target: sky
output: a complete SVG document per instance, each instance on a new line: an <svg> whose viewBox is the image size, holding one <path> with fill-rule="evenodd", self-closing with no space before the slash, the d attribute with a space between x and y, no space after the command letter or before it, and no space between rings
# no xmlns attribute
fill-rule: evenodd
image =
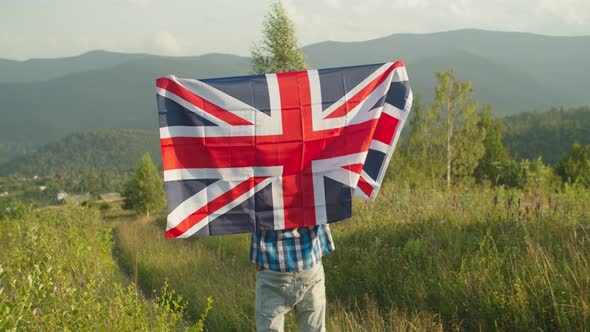
<svg viewBox="0 0 590 332"><path fill-rule="evenodd" d="M122 52L136 52L166 55L196 55L214 52L248 55L253 44L261 40L262 22L272 3L268 0L90 0L0 0L0 58L19 60L71 56L97 49ZM373 39L397 33L425 33L470 28L493 30L527 32L550 35L590 35L590 0L353 0L282 0L283 5L294 22L301 46L328 40L341 41L355 41Z"/></svg>

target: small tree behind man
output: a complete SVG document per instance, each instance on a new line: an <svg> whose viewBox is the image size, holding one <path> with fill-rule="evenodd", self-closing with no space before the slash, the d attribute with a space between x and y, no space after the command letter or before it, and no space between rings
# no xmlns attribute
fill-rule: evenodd
<svg viewBox="0 0 590 332"><path fill-rule="evenodd" d="M291 230L263 231L255 230L252 234L250 253L250 260L257 266L256 289L256 323L257 331L283 331L285 315L294 308L297 324L300 331L325 331L325 315L326 309L324 273L321 257L335 249L328 224L315 226L296 228ZM256 74L306 70L304 55L298 44L293 24L280 3L274 3L263 24L264 39L261 46L255 46L252 52L252 71Z"/></svg>
<svg viewBox="0 0 590 332"><path fill-rule="evenodd" d="M140 213L145 213L148 217L151 211L156 211L163 207L165 203L165 195L163 181L160 176L158 170L152 161L150 155L146 153L141 158L131 178L126 184L124 190L125 201L124 208L134 210Z"/></svg>

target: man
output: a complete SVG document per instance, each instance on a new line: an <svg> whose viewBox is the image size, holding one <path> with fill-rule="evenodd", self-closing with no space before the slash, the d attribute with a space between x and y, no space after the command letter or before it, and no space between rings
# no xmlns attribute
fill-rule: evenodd
<svg viewBox="0 0 590 332"><path fill-rule="evenodd" d="M264 231L252 233L250 253L250 260L257 265L256 292L256 323L257 331L284 331L284 317L291 309L295 310L297 324L300 331L325 331L325 314L326 308L324 274L321 258L335 249L328 224L278 231Z"/></svg>

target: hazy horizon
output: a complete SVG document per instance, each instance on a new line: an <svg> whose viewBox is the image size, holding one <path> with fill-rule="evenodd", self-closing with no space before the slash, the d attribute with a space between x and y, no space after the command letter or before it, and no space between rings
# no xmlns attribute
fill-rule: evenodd
<svg viewBox="0 0 590 332"><path fill-rule="evenodd" d="M186 0L178 0L173 3L165 3L152 0L113 0L98 2L81 2L70 0L24 0L17 2L4 2L0 6L0 58L14 60L76 56L94 50L128 53L146 53L159 55L190 56L211 53L225 53L246 56L253 44L260 41L263 20L272 1L233 2L229 0L221 0L214 3ZM349 42L376 39L399 33L423 34L468 29L528 33L551 36L590 36L590 2L583 0L566 0L558 2L551 0L502 0L492 3L475 0L456 0L440 3L423 0L370 0L360 4L351 0L282 0L283 5L294 22L301 46L327 41Z"/></svg>
<svg viewBox="0 0 590 332"><path fill-rule="evenodd" d="M590 34L582 35L553 35L529 32L518 31L496 30L473 28L462 28L458 29L446 30L420 33L407 32L405 33L394 33L381 36L375 38L345 41L331 40L325 40L303 45L302 47L313 45L326 42L338 42L336 43L345 42L358 42L382 39L394 35L427 35L441 33L472 30L473 31L479 30L481 31L503 33L518 33L548 37L565 37L569 38L586 37L590 37ZM47 57L34 57L23 59L13 59L0 57L0 59L4 60L24 62L29 60L44 59L65 58L76 57L95 52L117 53L124 54L146 54L160 56L189 57L211 54L225 54L249 57L251 54L240 54L225 52L220 52L213 50L208 52L196 54L186 54L178 55L162 54L146 52L140 52L124 51L108 49L90 49L80 53L61 55L63 56Z"/></svg>

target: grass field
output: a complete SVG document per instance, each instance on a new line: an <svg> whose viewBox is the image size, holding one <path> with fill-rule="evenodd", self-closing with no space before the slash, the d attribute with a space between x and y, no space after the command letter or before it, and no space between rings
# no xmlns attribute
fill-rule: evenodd
<svg viewBox="0 0 590 332"><path fill-rule="evenodd" d="M432 331L436 330L565 331L585 331L590 329L590 210L587 206L590 196L588 190L568 186L560 193L525 192L480 186L451 191L387 184L374 203L355 202L353 219L332 225L337 250L325 257L329 313L328 326L330 331ZM195 318L207 305L207 297L215 300L205 327L212 331L245 331L254 329L254 267L247 259L249 235L241 235L182 240L165 240L163 217L155 220L115 221L116 254L123 269L136 280L143 290L149 292L168 280L170 286L190 301L189 312ZM287 323L288 329L295 329L292 317Z"/></svg>
<svg viewBox="0 0 590 332"><path fill-rule="evenodd" d="M150 293L151 297L145 297L120 271L112 256L112 240L111 229L101 220L98 210L70 206L40 210L26 214L22 219L0 220L0 331L173 331L182 330L197 331L202 330L202 323L197 318L191 323L186 320L185 309L186 303L163 282L156 287L157 293Z"/></svg>

